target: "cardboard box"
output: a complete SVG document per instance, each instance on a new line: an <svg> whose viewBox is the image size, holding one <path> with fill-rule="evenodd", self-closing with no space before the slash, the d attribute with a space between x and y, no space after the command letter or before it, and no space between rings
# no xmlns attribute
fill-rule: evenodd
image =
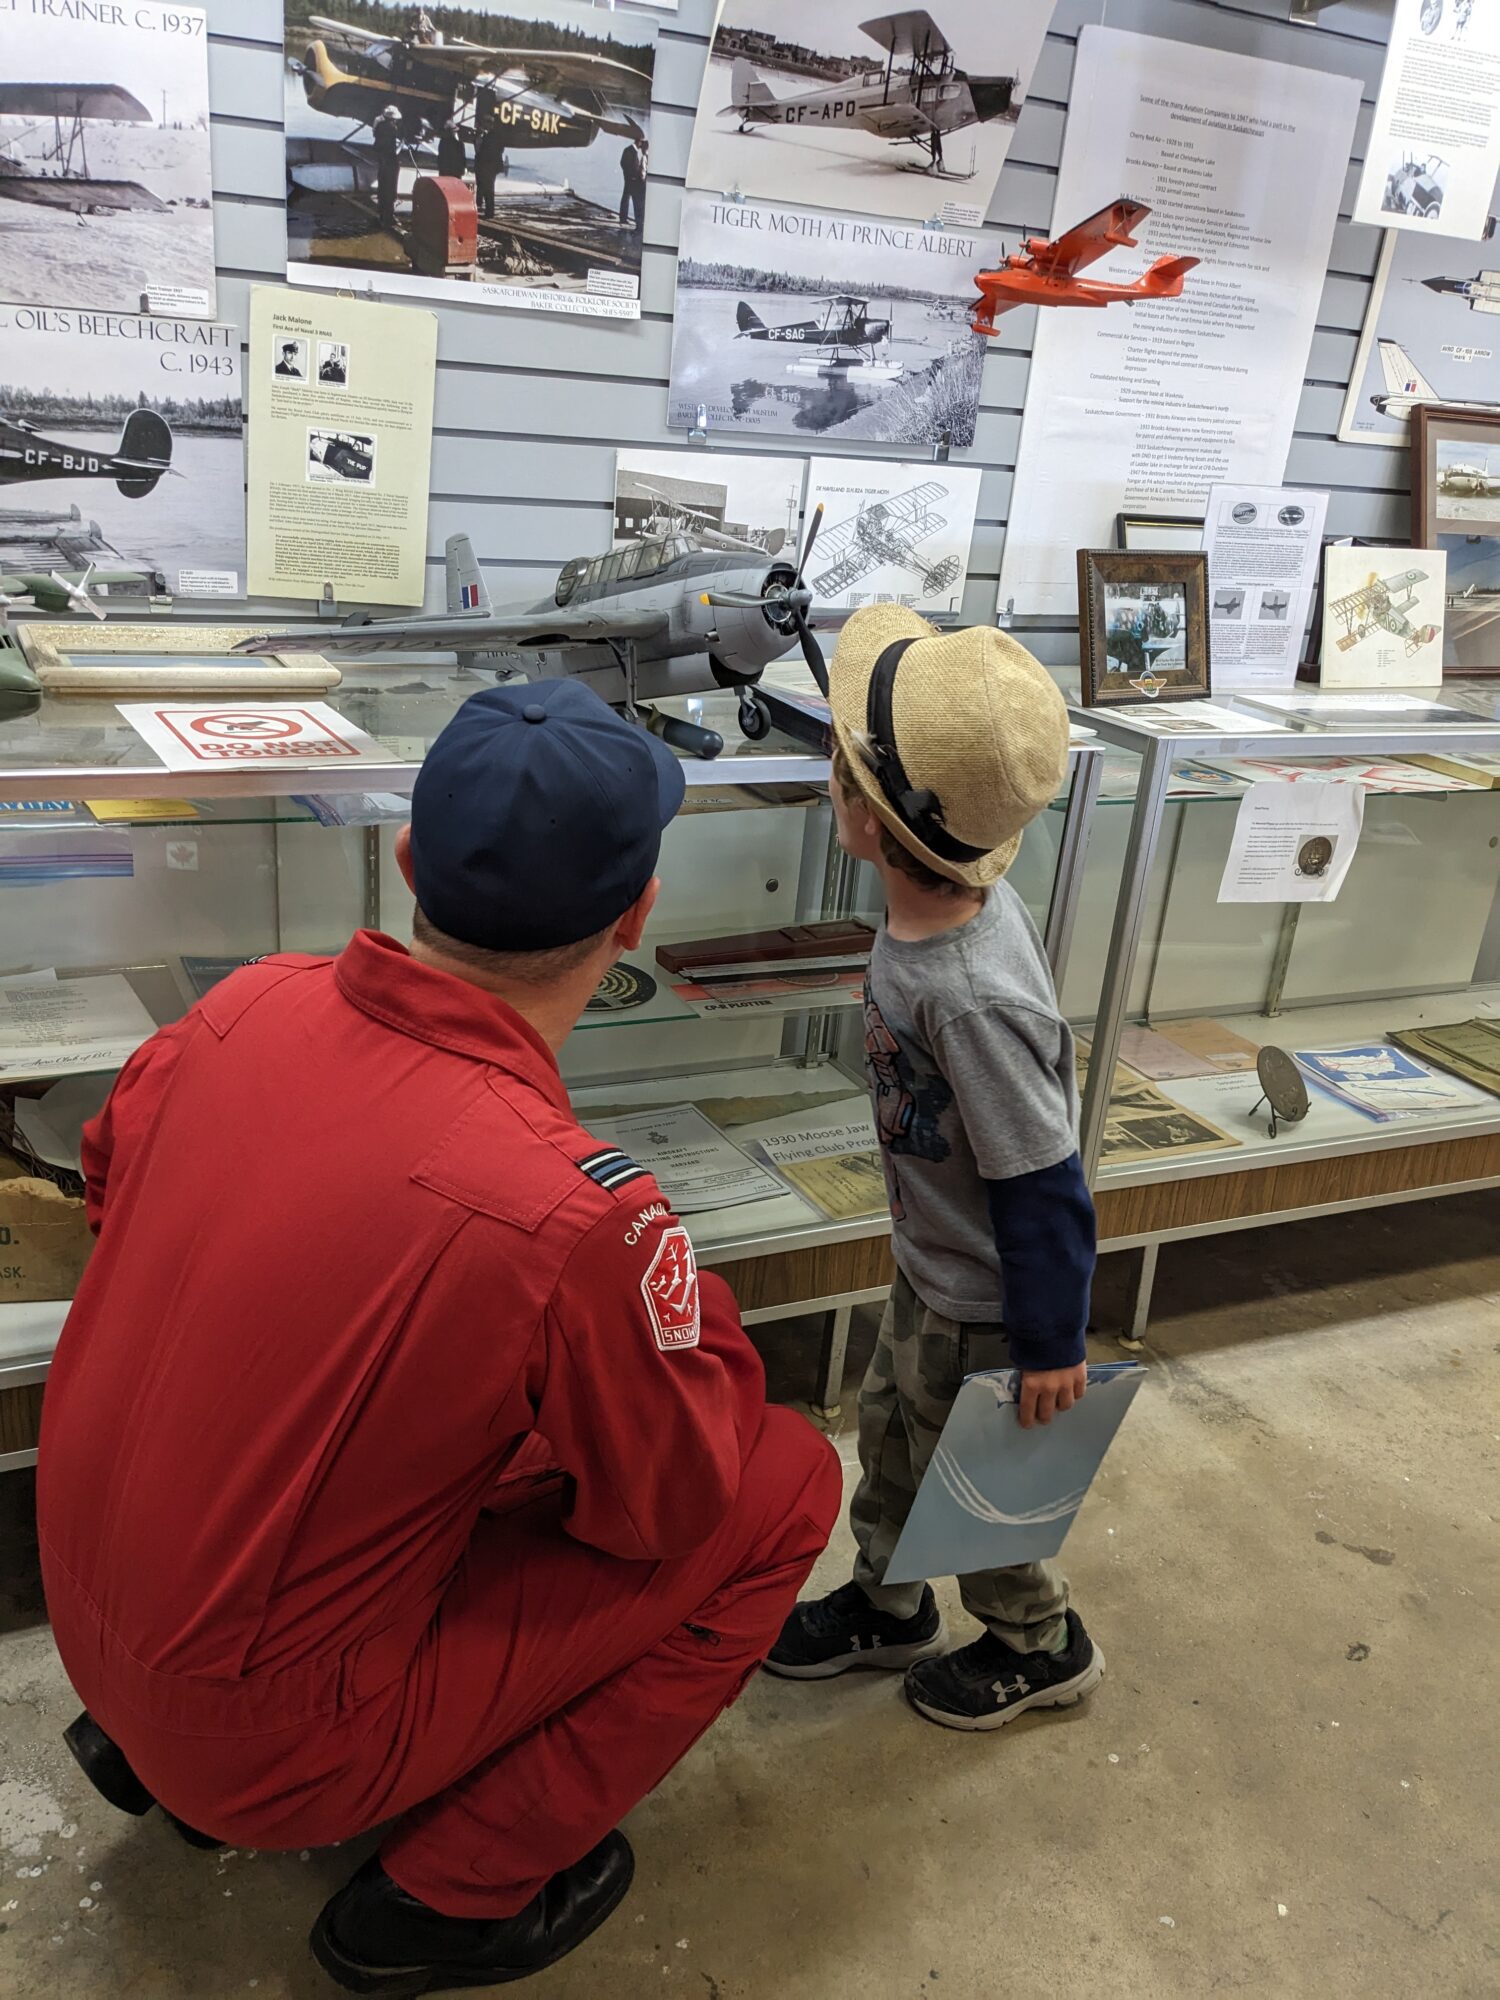
<svg viewBox="0 0 1500 2000"><path fill-rule="evenodd" d="M32 1176L15 1157L0 1150L0 1304L70 1299L75 1291L94 1242L87 1226L84 1200L67 1195L50 1181Z"/></svg>

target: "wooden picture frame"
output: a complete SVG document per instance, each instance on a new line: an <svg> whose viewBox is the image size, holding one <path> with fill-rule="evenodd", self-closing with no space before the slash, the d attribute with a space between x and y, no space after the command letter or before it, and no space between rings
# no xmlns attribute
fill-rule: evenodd
<svg viewBox="0 0 1500 2000"><path fill-rule="evenodd" d="M1085 707L1143 705L1162 699L1173 701L1210 696L1211 680L1206 555L1202 553L1078 550L1078 575L1082 701Z"/></svg>
<svg viewBox="0 0 1500 2000"><path fill-rule="evenodd" d="M1450 676L1500 676L1500 411L1420 403L1411 414L1412 545L1448 552L1447 593L1444 644L1444 674ZM1473 491L1455 490L1452 474L1473 474ZM1493 478L1496 490L1492 495L1481 490Z"/></svg>

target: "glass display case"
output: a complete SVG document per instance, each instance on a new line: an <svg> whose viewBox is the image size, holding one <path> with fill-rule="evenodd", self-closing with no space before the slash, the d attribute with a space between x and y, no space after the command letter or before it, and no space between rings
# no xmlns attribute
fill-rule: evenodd
<svg viewBox="0 0 1500 2000"><path fill-rule="evenodd" d="M169 775L109 701L49 697L0 723L0 1467L29 1457L48 1360L88 1248L77 1175L77 1135L130 1049L247 959L279 951L335 952L362 925L409 937L411 902L392 852L424 751L461 702L485 683L472 675L407 666L350 672L327 701L390 752L390 764L218 769L186 779ZM683 947L791 926L880 921L875 877L842 856L833 833L825 759L774 733L754 744L739 741L732 694L671 703L677 712L722 732L729 747L714 763L686 759L687 803L663 841L661 896L642 947L612 973L562 1053L562 1069L582 1121L655 1168L692 1232L702 1263L731 1277L749 1322L812 1309L826 1314L820 1398L835 1404L850 1304L881 1293L889 1279L888 1219L862 1076L861 970L842 945L803 961L746 963L733 949L701 975L682 969ZM1074 751L1067 786L1029 838L1017 879L1060 967L1067 957L1101 755L1087 743Z"/></svg>
<svg viewBox="0 0 1500 2000"><path fill-rule="evenodd" d="M1131 1331L1144 1329L1158 1244L1176 1238L1500 1182L1500 699L1494 682L1448 683L1439 689L1231 696L1157 717L1149 707L1085 712L1107 753L1094 841L1099 879L1115 886L1107 939L1086 901L1080 934L1093 963L1072 968L1100 995L1087 1055L1081 1138L1099 1213L1101 1246L1142 1252Z"/></svg>

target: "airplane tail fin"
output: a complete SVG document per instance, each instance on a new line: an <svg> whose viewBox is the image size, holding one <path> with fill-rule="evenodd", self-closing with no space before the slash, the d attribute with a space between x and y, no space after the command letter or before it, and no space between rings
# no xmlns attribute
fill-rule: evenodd
<svg viewBox="0 0 1500 2000"><path fill-rule="evenodd" d="M1438 401L1437 395L1399 343L1382 339L1379 343L1381 361L1387 392L1395 395L1415 397L1419 400Z"/></svg>
<svg viewBox="0 0 1500 2000"><path fill-rule="evenodd" d="M745 300L741 300L737 307L736 317L739 334L752 336L766 331L764 322Z"/></svg>
<svg viewBox="0 0 1500 2000"><path fill-rule="evenodd" d="M1188 256L1164 256L1157 259L1142 276L1140 289L1147 297L1174 297L1180 295L1185 274L1200 263L1199 258Z"/></svg>
<svg viewBox="0 0 1500 2000"><path fill-rule="evenodd" d="M169 425L158 413L146 409L135 409L127 417L122 434L118 456L139 464L159 463L160 469L119 477L116 482L120 492L127 497L140 498L150 494L169 465L172 456L173 440Z"/></svg>
<svg viewBox="0 0 1500 2000"><path fill-rule="evenodd" d="M449 538L445 546L446 566L447 610L450 615L488 615L491 610L491 601L467 535L458 534Z"/></svg>
<svg viewBox="0 0 1500 2000"><path fill-rule="evenodd" d="M744 115L755 110L774 106L777 101L775 94L747 58L739 57L733 61L731 72L731 105L726 108Z"/></svg>

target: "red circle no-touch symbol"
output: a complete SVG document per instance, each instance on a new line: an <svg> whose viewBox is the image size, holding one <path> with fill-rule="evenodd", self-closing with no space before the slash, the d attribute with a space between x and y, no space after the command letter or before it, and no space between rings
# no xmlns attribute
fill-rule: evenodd
<svg viewBox="0 0 1500 2000"><path fill-rule="evenodd" d="M233 710L194 716L189 725L193 731L213 740L273 741L297 735L304 726L298 717Z"/></svg>

